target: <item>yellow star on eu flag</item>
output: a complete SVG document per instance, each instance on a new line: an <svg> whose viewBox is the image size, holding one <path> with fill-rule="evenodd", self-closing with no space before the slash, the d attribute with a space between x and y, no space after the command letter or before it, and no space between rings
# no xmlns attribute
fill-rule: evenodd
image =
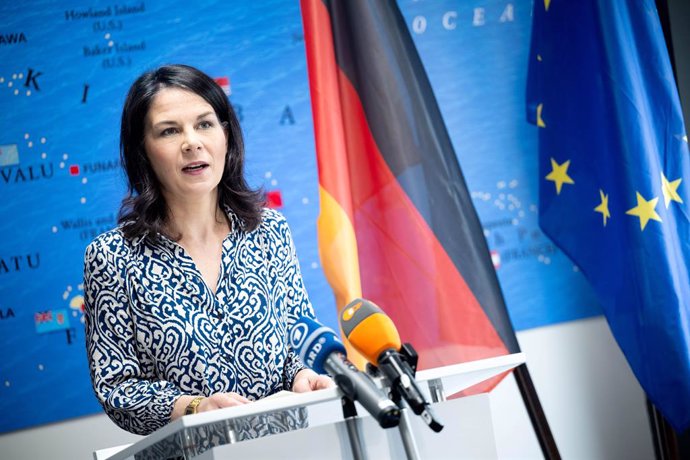
<svg viewBox="0 0 690 460"><path fill-rule="evenodd" d="M571 184L575 184L572 178L568 176L567 171L570 164L570 160L568 160L563 163L559 165L552 157L551 162L552 171L544 178L546 179L555 182L557 194L560 194L563 183Z"/></svg>
<svg viewBox="0 0 690 460"><path fill-rule="evenodd" d="M608 196L600 188L600 194L601 202L598 206L594 208L594 211L602 214L603 220L603 225L606 226L607 219L611 217L608 207Z"/></svg>
<svg viewBox="0 0 690 460"><path fill-rule="evenodd" d="M677 190L682 181L681 177L673 181L669 181L666 177L662 171L661 175L662 187L662 191L664 199L665 206L668 210L669 205L671 201L675 201L679 203L683 203L683 201L680 197Z"/></svg>
<svg viewBox="0 0 690 460"><path fill-rule="evenodd" d="M649 220L654 220L662 222L662 220L655 210L656 205L658 201L658 197L654 197L653 199L647 201L639 192L636 192L637 202L637 206L627 211L626 214L639 217L641 230L644 230Z"/></svg>
<svg viewBox="0 0 690 460"><path fill-rule="evenodd" d="M539 103L537 107L537 126L541 128L545 128L547 126L546 125L542 117L543 105L543 103Z"/></svg>

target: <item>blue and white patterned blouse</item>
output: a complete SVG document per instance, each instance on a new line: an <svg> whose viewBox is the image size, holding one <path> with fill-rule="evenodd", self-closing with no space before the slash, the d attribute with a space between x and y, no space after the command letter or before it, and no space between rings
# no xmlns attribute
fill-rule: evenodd
<svg viewBox="0 0 690 460"><path fill-rule="evenodd" d="M208 396L214 393L234 391L254 401L282 389L290 389L295 375L304 366L289 346L288 333L295 320L301 316L314 316L302 279L289 228L284 217L275 210L264 209L260 226L252 232L244 232L237 217L229 213L233 229L223 241L221 270L215 295L206 284L191 258L180 245L162 236L155 245L148 238L125 239L119 227L101 235L86 248L84 284L87 352L94 391L109 417L122 428L137 434L148 434L169 422L175 400L182 394Z"/></svg>

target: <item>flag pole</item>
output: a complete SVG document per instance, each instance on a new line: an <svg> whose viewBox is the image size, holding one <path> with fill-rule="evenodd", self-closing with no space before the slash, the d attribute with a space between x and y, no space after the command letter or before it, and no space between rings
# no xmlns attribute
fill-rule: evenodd
<svg viewBox="0 0 690 460"><path fill-rule="evenodd" d="M526 364L522 364L514 369L513 373L524 403L543 454L546 460L556 460L561 458L559 451L542 407L531 377L530 373Z"/></svg>
<svg viewBox="0 0 690 460"><path fill-rule="evenodd" d="M681 458L678 450L678 444L675 432L655 406L647 398L646 403L654 446L655 456L656 460L678 460Z"/></svg>

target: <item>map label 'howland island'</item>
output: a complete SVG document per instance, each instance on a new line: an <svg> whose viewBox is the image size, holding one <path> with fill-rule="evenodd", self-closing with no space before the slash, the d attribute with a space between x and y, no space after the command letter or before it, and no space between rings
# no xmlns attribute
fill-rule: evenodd
<svg viewBox="0 0 690 460"><path fill-rule="evenodd" d="M134 14L137 14L145 12L145 3L143 2L132 4L118 4L102 8L98 8L90 7L86 9L73 9L65 11L65 19L70 20L97 19Z"/></svg>

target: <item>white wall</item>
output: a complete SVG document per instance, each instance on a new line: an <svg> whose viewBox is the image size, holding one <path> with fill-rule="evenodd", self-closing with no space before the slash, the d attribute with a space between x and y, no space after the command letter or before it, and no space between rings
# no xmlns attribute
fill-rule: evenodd
<svg viewBox="0 0 690 460"><path fill-rule="evenodd" d="M104 415L96 415L71 420L66 422L52 424L37 428L19 431L0 436L0 460L88 460L93 459L93 451L104 448L135 442L142 437L121 430Z"/></svg>
<svg viewBox="0 0 690 460"><path fill-rule="evenodd" d="M560 452L564 459L609 460L622 459L631 460L654 459L652 439L647 416L644 394L613 338L604 317L596 317L517 333L518 340L527 357L528 367ZM513 377L504 380L492 393L491 398L499 459L529 459L541 457L541 452Z"/></svg>
<svg viewBox="0 0 690 460"><path fill-rule="evenodd" d="M618 348L615 344L604 319L600 317L520 332L518 336L519 344L527 355L530 371L562 456L566 460L624 459L629 460L654 458L643 393ZM134 442L139 438L120 430L102 414L0 436L0 460L37 460L42 459L69 460L90 459L93 450ZM513 378L509 377L492 392L491 399L499 458L504 459L541 459L541 453Z"/></svg>

